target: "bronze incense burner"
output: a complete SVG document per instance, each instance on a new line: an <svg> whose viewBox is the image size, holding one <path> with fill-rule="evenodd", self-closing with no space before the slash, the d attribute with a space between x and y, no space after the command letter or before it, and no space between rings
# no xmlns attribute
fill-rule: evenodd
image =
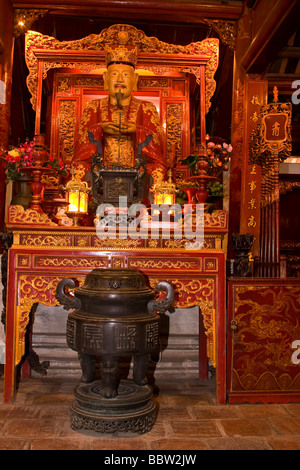
<svg viewBox="0 0 300 470"><path fill-rule="evenodd" d="M57 285L56 298L67 309L75 309L68 315L67 326L67 342L69 347L78 352L82 373L81 384L75 391L75 403L72 407L72 427L76 429L84 427L102 432L115 432L121 430L143 432L150 430L155 420L155 406L151 399L152 391L148 385L146 376L151 354L158 349L159 343L159 313L165 312L173 303L174 295L172 286L164 281L157 283L155 291L167 291L163 299L155 300L155 292L147 286L145 277L139 271L131 269L95 269L87 275L83 286L74 290L74 295L65 292L65 288L75 288L73 279L64 279ZM133 356L133 381L119 381L119 365L120 357ZM101 381L95 380L96 361L99 357L101 376ZM136 413L139 417L140 429L136 427ZM128 429L124 429L125 420L127 424Z"/></svg>

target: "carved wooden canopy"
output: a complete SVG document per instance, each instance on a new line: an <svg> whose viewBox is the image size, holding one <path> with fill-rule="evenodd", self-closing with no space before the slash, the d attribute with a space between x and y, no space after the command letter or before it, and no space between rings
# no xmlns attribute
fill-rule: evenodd
<svg viewBox="0 0 300 470"><path fill-rule="evenodd" d="M36 32L30 31L26 34L25 51L26 62L29 72L27 79L27 86L32 96L31 102L38 115L41 98L41 82L46 76L50 69L63 67L74 68L88 72L97 68L105 67L105 45L110 44L118 44L122 42L138 48L138 62L137 69L147 69L158 75L162 75L167 72L177 71L190 73L195 75L196 79L205 95L205 114L210 108L210 101L216 86L214 75L218 65L219 47L219 39L211 38L184 46L180 45L174 45L163 42L154 37L147 37L143 32L130 25L114 25L102 31L99 35L90 35L82 39L73 41L58 41L54 37L46 36Z"/></svg>

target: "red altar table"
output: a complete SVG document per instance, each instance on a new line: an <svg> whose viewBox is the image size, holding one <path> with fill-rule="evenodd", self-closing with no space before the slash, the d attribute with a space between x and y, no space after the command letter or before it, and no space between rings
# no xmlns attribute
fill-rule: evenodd
<svg viewBox="0 0 300 470"><path fill-rule="evenodd" d="M208 357L211 363L216 369L216 386L217 402L222 405L226 399L226 348L225 255L221 246L222 240L227 231L227 211L216 211L211 214L205 214L204 244L201 249L186 250L187 239L164 238L160 235L157 239L146 238L128 239L99 239L94 227L73 227L67 228L55 225L45 218L32 211L30 217L25 218L20 206L12 206L7 229L13 233L13 243L8 252L7 304L6 317L6 358L4 382L4 402L11 402L15 400L16 392L16 371L25 353L25 335L28 324L31 307L38 302L47 305L58 305L55 294L57 284L63 278L73 278L80 286L84 281L86 274L95 268L134 268L144 272L153 288L160 280L168 281L173 285L175 292L174 307L182 308L198 305L205 334L200 331L200 378L205 378ZM206 351L202 350L206 343Z"/></svg>

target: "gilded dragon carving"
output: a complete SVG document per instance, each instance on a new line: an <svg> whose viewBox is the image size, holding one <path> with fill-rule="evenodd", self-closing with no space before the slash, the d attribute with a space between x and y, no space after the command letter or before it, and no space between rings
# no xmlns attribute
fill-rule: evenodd
<svg viewBox="0 0 300 470"><path fill-rule="evenodd" d="M300 336L300 286L253 286L248 285L235 287L234 320L237 327L234 334L232 391L253 390L278 390L299 390L300 376L291 360L293 351L291 347L294 340L298 340Z"/></svg>

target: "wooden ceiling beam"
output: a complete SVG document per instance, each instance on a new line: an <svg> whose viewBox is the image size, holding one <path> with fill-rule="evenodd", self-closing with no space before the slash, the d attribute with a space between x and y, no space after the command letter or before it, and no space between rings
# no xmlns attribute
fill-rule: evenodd
<svg viewBox="0 0 300 470"><path fill-rule="evenodd" d="M276 55L279 57L288 58L300 58L300 47L291 46L287 46L287 47L282 48L280 52Z"/></svg>
<svg viewBox="0 0 300 470"><path fill-rule="evenodd" d="M252 11L252 20L256 19L259 26L256 30L254 24L253 27L256 32L242 60L242 65L247 73L264 73L269 63L273 61L283 46L287 44L290 37L299 25L300 8L300 4L299 0L278 0L268 11L264 21L262 22L259 13L260 4L265 7L264 2L258 2L257 9Z"/></svg>
<svg viewBox="0 0 300 470"><path fill-rule="evenodd" d="M35 0L11 0L12 8L25 9L47 9L51 14L66 15L73 15L109 17L136 18L144 18L154 19L162 21L176 21L192 23L202 22L203 18L215 18L232 20L236 20L242 15L242 1L229 1L225 3L219 2L210 2L200 3L196 0L189 0L185 1L177 0L119 0L115 1L101 0L51 0L47 1Z"/></svg>

